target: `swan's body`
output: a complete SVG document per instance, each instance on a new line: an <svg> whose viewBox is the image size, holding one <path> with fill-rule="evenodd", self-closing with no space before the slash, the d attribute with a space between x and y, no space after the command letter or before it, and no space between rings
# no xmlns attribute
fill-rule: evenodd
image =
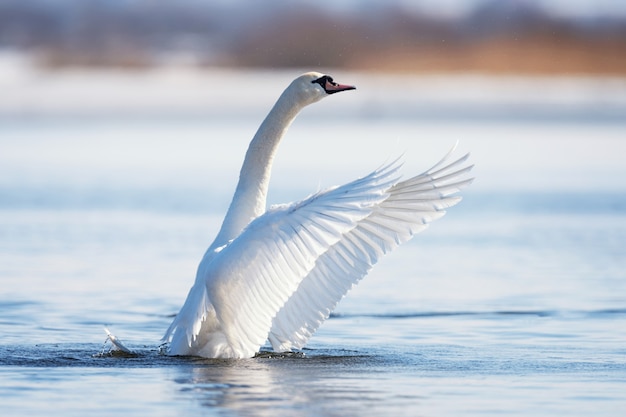
<svg viewBox="0 0 626 417"><path fill-rule="evenodd" d="M251 358L268 339L276 352L302 348L349 289L365 275L383 254L393 249L426 227L427 223L442 216L447 208L457 203L461 198L450 196L471 181L463 176L471 167L461 167L467 156L445 166L446 158L423 174L398 183L398 163L392 163L348 184L317 193L299 202L266 209L266 199L272 162L278 145L286 130L301 109L332 93L355 88L334 83L330 77L317 73L307 73L297 78L283 93L258 130L247 151L235 194L218 235L205 254L198 268L196 279L181 310L168 329L164 339L168 344L167 353L173 355L191 355L215 358Z"/></svg>

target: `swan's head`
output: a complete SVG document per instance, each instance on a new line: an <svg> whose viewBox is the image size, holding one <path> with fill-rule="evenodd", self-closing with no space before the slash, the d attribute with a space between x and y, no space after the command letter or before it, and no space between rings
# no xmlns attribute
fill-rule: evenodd
<svg viewBox="0 0 626 417"><path fill-rule="evenodd" d="M311 104L318 101L327 96L338 92L357 89L355 86L336 83L331 76L316 72L309 72L300 76L293 81L289 88L296 96L298 101L305 105Z"/></svg>

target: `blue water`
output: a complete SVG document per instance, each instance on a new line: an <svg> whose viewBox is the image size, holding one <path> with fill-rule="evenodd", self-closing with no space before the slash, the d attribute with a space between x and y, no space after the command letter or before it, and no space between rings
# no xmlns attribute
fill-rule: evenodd
<svg viewBox="0 0 626 417"><path fill-rule="evenodd" d="M613 116L593 118L564 117L472 118L460 120L454 115L409 119L406 107L399 117L358 112L345 119L334 116L321 125L317 113L305 114L294 124L277 158L270 201L284 202L363 174L402 152L407 174L422 171L459 139L461 151L472 151L476 180L462 202L415 239L387 257L347 296L300 355L263 355L249 360L229 361L163 357L157 353L160 338L180 306L194 277L196 265L220 224L247 144L263 113L236 118L94 115L5 116L0 131L0 399L3 416L49 415L70 416L157 415L273 416L278 415L330 416L571 415L619 416L626 407L626 238L626 121ZM106 325L138 354L130 357L110 354L102 326Z"/></svg>

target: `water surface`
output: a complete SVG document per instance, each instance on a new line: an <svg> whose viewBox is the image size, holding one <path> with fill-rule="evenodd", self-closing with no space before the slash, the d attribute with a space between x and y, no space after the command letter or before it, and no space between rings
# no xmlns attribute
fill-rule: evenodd
<svg viewBox="0 0 626 417"><path fill-rule="evenodd" d="M198 262L218 228L232 192L243 153L270 100L264 86L246 101L246 111L203 115L201 107L211 100L189 104L196 112L165 113L156 105L142 113L119 114L97 100L88 114L76 114L78 106L69 102L52 112L24 101L21 114L2 103L0 138L0 400L4 415L205 415L228 416L303 415L307 416L454 415L621 415L626 406L626 181L626 121L618 116L624 103L597 84L598 95L580 94L543 82L506 85L481 81L486 93L477 94L476 79L452 79L453 91L442 83L415 81L397 90L360 88L353 96L321 103L296 121L277 157L270 202L277 203L304 197L317 189L354 179L403 152L406 173L422 172L459 139L459 152L472 151L476 180L461 203L419 236L386 258L347 297L299 355L262 355L250 360L232 361L164 357L158 354L159 339L184 300ZM130 357L108 354L104 324L138 354ZM572 105L555 111L539 111L566 102ZM528 86L549 92L543 101Z"/></svg>

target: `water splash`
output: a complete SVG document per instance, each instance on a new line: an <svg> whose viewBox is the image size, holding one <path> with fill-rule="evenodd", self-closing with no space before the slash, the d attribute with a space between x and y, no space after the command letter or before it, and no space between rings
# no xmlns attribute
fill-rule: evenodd
<svg viewBox="0 0 626 417"><path fill-rule="evenodd" d="M108 357L112 356L131 357L136 357L140 355L133 351L124 345L121 340L111 333L105 325L104 329L107 335L107 337L103 345L100 353L93 356L98 357ZM109 346L109 341L111 345Z"/></svg>

